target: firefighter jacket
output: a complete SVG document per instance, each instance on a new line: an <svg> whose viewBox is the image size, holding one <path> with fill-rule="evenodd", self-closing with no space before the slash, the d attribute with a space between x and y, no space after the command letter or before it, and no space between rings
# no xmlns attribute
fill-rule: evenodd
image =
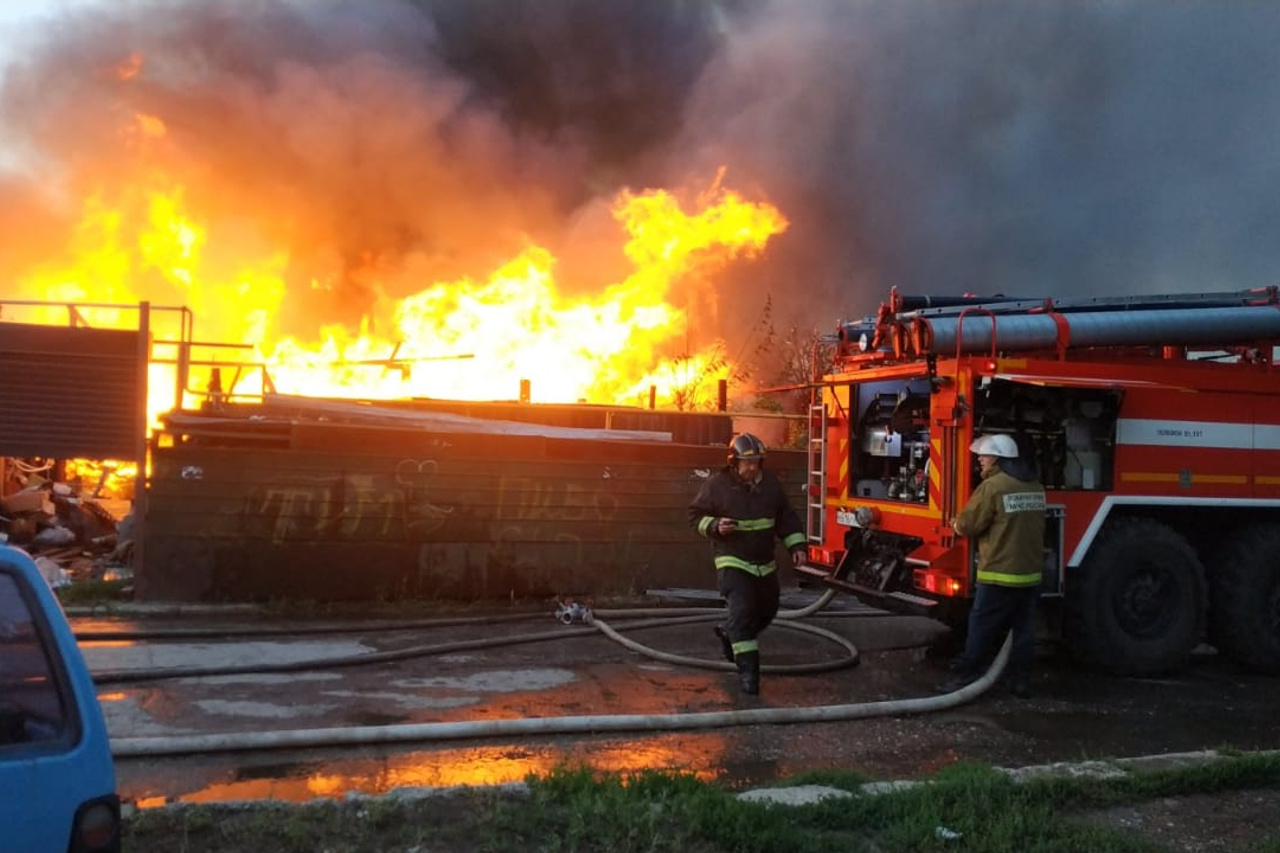
<svg viewBox="0 0 1280 853"><path fill-rule="evenodd" d="M975 540L979 555L977 582L1010 587L1025 587L1039 585L1043 566L1046 499L1043 486L1034 479L1021 480L994 466L983 475L983 480L957 518L955 524L956 533Z"/></svg>
<svg viewBox="0 0 1280 853"><path fill-rule="evenodd" d="M716 569L735 568L757 576L764 576L774 571L775 536L781 539L787 550L794 552L805 547L806 537L799 519L789 504L779 480L769 472L762 470L754 483L744 483L726 467L703 483L688 511L689 524L701 535L712 541ZM715 530L718 518L729 518L736 522L736 529L724 537Z"/></svg>

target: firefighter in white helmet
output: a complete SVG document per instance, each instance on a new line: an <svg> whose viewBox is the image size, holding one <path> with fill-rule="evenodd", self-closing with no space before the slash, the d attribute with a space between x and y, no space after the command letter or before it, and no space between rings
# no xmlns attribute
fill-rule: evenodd
<svg viewBox="0 0 1280 853"><path fill-rule="evenodd" d="M719 591L727 602L727 615L724 625L715 627L725 658L736 665L741 692L752 696L759 692L760 658L758 636L773 620L779 608L780 587L774 566L776 539L789 551L794 566L804 563L807 548L805 532L777 477L763 469L766 447L757 436L742 432L729 443L726 466L703 484L688 511L689 524L701 535L712 541Z"/></svg>
<svg viewBox="0 0 1280 853"><path fill-rule="evenodd" d="M1013 643L1006 676L1012 692L1021 698L1030 695L1029 676L1035 653L1033 614L1039 591L1043 566L1046 496L1030 460L1020 459L1016 441L1006 434L981 435L969 448L977 457L982 481L951 525L957 534L974 540L978 550L977 587L970 613L964 651L952 665L952 676L935 689L940 693L954 692L978 678L1006 632L1013 631Z"/></svg>

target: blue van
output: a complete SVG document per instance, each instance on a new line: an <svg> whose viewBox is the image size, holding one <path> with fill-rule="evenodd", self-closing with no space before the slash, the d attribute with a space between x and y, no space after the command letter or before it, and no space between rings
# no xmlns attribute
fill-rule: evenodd
<svg viewBox="0 0 1280 853"><path fill-rule="evenodd" d="M0 544L0 853L95 853L120 850L120 808L109 741L92 679L60 606L32 560L23 552Z"/></svg>

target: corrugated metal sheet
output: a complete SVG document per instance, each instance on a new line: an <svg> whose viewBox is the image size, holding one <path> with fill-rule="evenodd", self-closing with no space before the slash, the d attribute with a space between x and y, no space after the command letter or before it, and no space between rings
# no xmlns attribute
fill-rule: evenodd
<svg viewBox="0 0 1280 853"><path fill-rule="evenodd" d="M704 478L724 461L722 448L415 432L298 424L294 450L175 447L155 450L145 565L138 587L148 599L252 599L283 597L322 600L415 597L461 599L484 597L614 594L668 586L714 587L709 547L686 526L686 507ZM800 503L805 461L799 453L776 453L769 463L784 476L795 502Z"/></svg>
<svg viewBox="0 0 1280 853"><path fill-rule="evenodd" d="M0 456L66 458L133 459L139 450L141 424L140 399L147 391L139 379L139 331L129 331L0 323Z"/></svg>
<svg viewBox="0 0 1280 853"><path fill-rule="evenodd" d="M379 401L377 408L450 413L469 417L587 429L641 430L670 433L674 442L682 444L725 446L732 436L733 420L730 414L715 412L683 412L645 409L633 407L584 404L534 404L509 401L467 401L419 399L410 401ZM271 413L281 415L290 414L289 402L287 398L273 401L270 406ZM303 403L292 413L301 416L310 416L310 409Z"/></svg>

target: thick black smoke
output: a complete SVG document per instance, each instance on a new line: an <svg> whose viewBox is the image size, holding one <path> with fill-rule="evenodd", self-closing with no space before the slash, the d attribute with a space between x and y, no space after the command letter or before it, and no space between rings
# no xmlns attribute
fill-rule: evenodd
<svg viewBox="0 0 1280 853"><path fill-rule="evenodd" d="M733 269L721 283L724 331L745 328L770 294L778 316L826 326L839 317L867 313L891 285L907 292L1114 293L1227 289L1274 284L1273 251L1280 238L1280 6L1273 4L1121 0L1051 3L909 0L431 0L333 3L133 3L63 21L33 41L0 90L0 133L8 150L27 154L19 170L0 178L0 223L68 217L56 203L139 158L192 175L188 191L200 211L214 210L226 235L256 230L290 250L292 280L318 313L350 317L386 292L401 296L431 281L490 270L528 236L564 253L567 276L577 287L610 264L596 259L606 204L621 187L703 186L725 165L727 185L778 204L793 224L761 263ZM145 146L117 132L121 110L159 116L169 130L164 146ZM135 50L146 59L134 80L108 73ZM22 266L13 253L0 260L0 276Z"/></svg>
<svg viewBox="0 0 1280 853"><path fill-rule="evenodd" d="M665 153L682 128L687 99L710 60L723 48L723 28L730 19L761 4L736 0L685 2L666 0L560 0L551 3L534 0L419 0L414 4L429 16L439 34L440 57L475 86L477 96L491 102L515 130L585 148L599 184L664 179L668 176L650 168L654 152Z"/></svg>
<svg viewBox="0 0 1280 853"><path fill-rule="evenodd" d="M891 285L909 292L1075 294L1229 289L1278 284L1273 252L1280 238L1280 53L1280 6L1266 3L1152 2L1041 3L979 2L790 3L779 0L733 37L703 78L689 109L684 146L701 146L712 162L731 150L735 166L766 186L793 218L787 260L772 254L770 269L789 268L827 310L855 314Z"/></svg>

